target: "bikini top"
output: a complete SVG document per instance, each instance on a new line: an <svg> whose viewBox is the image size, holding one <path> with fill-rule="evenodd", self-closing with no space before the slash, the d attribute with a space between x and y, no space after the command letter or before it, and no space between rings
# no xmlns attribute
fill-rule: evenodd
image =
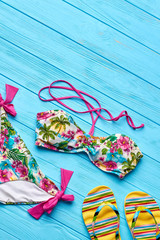
<svg viewBox="0 0 160 240"><path fill-rule="evenodd" d="M18 88L11 86L6 84L6 98L4 101L0 93L0 202L4 204L34 204L39 203L38 205L28 210L28 211L34 218L39 219L41 215L46 211L49 215L53 208L58 202L60 199L68 201L74 201L74 195L69 195L63 194L73 173L72 171L61 169L61 190L57 187L55 183L46 176L40 169L36 161L20 136L17 132L12 126L9 120L8 121L7 113L15 117L16 113L13 104L9 103L12 101L18 90Z"/></svg>
<svg viewBox="0 0 160 240"><path fill-rule="evenodd" d="M103 171L113 173L117 175L122 178L127 174L134 169L139 161L143 156L140 150L136 144L132 139L127 136L123 134L113 134L106 137L97 137L93 136L95 125L99 117L105 120L110 121L116 121L122 117L126 117L128 124L134 129L142 128L145 125L143 124L137 127L134 124L132 118L128 115L127 111L122 111L117 117L113 117L111 113L106 109L102 108L98 100L92 96L84 92L77 89L72 85L68 82L63 80L58 80L51 83L50 86L43 87L39 92L39 98L43 101L56 101L65 107L77 113L90 113L92 122L92 126L90 130L89 134L85 133L76 123L73 118L69 114L62 110L53 110L37 113L36 141L35 144L52 150L63 152L75 153L79 152L83 152L87 153L92 163ZM72 98L79 99L83 100L86 105L88 110L81 112L69 107L64 102L60 101L66 99L70 99ZM57 89L64 89L74 91L76 92L78 96L70 96L57 98L52 95L51 90L52 88ZM96 108L90 103L85 99L83 95L85 95L91 98L97 102L100 107ZM49 99L42 98L40 94L44 89L48 89L51 98ZM68 83L69 87L61 86L53 86L53 84L58 82ZM110 119L105 118L101 113L102 109L109 114ZM93 113L97 115L95 119Z"/></svg>

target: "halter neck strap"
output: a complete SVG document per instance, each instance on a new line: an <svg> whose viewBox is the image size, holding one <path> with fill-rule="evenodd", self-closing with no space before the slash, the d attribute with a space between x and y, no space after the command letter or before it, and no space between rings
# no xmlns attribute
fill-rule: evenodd
<svg viewBox="0 0 160 240"><path fill-rule="evenodd" d="M41 88L38 94L38 95L41 100L46 102L51 101L56 101L62 105L63 106L69 109L74 112L83 114L84 113L90 113L92 122L92 126L89 132L90 136L94 134L94 131L95 125L99 117L105 120L110 121L116 121L123 117L126 117L126 119L129 125L130 126L134 129L138 129L144 127L144 124L140 124L142 125L136 127L132 119L125 110L120 113L117 117L113 117L111 113L106 109L101 107L101 105L99 101L96 98L89 94L83 91L76 89L72 84L67 81L63 80L55 80L48 86ZM70 107L61 101L61 100L70 99L72 98L81 99L86 105L88 109L89 110L83 111L78 111ZM61 89L70 90L76 92L78 96L68 96L56 98L51 92L51 90L52 88L57 89ZM91 103L87 101L83 95L85 95L91 98L97 102L99 106L98 108L95 108ZM47 88L51 97L50 99L45 99L41 97L41 92ZM69 85L71 87L59 86L54 86L52 85L58 82L65 83ZM110 118L108 119L104 117L101 113L102 109L103 110L108 113L108 114ZM93 113L93 112L97 114L96 118L94 118Z"/></svg>
<svg viewBox="0 0 160 240"><path fill-rule="evenodd" d="M10 85L6 84L6 98L4 101L1 95L0 93L0 107L3 107L5 111L9 113L10 115L15 116L16 116L17 113L16 112L14 108L14 106L15 105L11 104L11 102L14 98L18 90L19 89L15 87Z"/></svg>

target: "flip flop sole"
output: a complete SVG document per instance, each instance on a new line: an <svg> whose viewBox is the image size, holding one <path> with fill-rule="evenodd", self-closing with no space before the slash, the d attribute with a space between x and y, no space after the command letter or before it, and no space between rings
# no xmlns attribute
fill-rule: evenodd
<svg viewBox="0 0 160 240"><path fill-rule="evenodd" d="M160 209L155 199L148 194L144 192L138 191L136 191L131 193L126 196L124 205L125 209L125 213L127 222L130 229L131 230L132 221L137 207L144 207L150 210L155 218L157 222L159 227L160 227ZM153 218L148 212L144 211L141 211L136 221L136 224L134 230L134 235L137 239L138 240L155 240L156 234L156 226Z"/></svg>
<svg viewBox="0 0 160 240"><path fill-rule="evenodd" d="M84 200L82 209L82 213L84 221L90 235L91 239L95 239L93 235L93 231L92 226L93 218L97 208L104 202L106 202L113 205L117 208L116 200L112 191L109 187L103 186L98 186L89 192ZM97 238L103 240L116 240L115 236L117 229L118 224L118 220L116 215L112 209L108 206L105 206L99 213L96 220L94 228L94 232L95 232Z"/></svg>

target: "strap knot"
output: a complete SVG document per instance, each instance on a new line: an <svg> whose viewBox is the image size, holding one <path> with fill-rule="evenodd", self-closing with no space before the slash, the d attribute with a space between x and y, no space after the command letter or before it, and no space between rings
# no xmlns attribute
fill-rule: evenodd
<svg viewBox="0 0 160 240"><path fill-rule="evenodd" d="M63 195L64 195L64 191L58 191L56 195L56 198L59 200L57 201L61 200Z"/></svg>
<svg viewBox="0 0 160 240"><path fill-rule="evenodd" d="M16 94L18 90L19 89L10 85L6 84L6 98L4 101L1 95L0 93L0 107L3 107L5 111L9 113L10 115L15 116L16 116L17 113L16 112L14 108L14 105L9 103L14 99L14 97Z"/></svg>
<svg viewBox="0 0 160 240"><path fill-rule="evenodd" d="M68 184L73 173L73 172L68 170L62 169L61 170L61 192L60 190L56 193L55 197L52 197L46 201L45 201L30 209L28 211L35 219L39 219L44 212L47 212L49 214L51 213L53 209L57 204L59 200L69 201L73 201L75 196L71 195L64 194L66 188Z"/></svg>
<svg viewBox="0 0 160 240"><path fill-rule="evenodd" d="M110 121L118 121L120 118L125 117L129 125L130 126L134 129L138 129L144 127L144 123L139 126L135 126L133 121L131 117L129 116L127 111L123 110L118 116L114 117L112 115L107 109L101 107L101 105L99 101L93 96L87 93L77 89L70 83L64 80L55 80L48 86L41 88L38 94L39 98L43 101L56 101L62 105L63 106L69 109L74 112L78 113L82 113L82 114L86 113L90 113L92 122L92 126L90 130L89 134L93 136L94 132L95 125L99 117L105 120ZM80 99L85 103L88 109L89 110L83 111L77 111L77 110L70 107L61 101L61 100L68 99L72 99L70 98ZM78 96L70 96L60 97L58 98L53 96L52 92L51 94L51 89L61 89L70 90L76 92ZM44 89L48 89L49 93L51 97L50 99L46 99L42 98L40 94ZM95 107L88 101L87 101L83 95L85 95L97 102L97 103L99 106L100 107ZM69 87L61 86L53 86L54 83L58 83L56 82L61 82L65 83L69 85ZM103 110L108 114L110 118L108 119L101 114L101 111ZM94 119L94 117L93 113L96 113L97 115Z"/></svg>

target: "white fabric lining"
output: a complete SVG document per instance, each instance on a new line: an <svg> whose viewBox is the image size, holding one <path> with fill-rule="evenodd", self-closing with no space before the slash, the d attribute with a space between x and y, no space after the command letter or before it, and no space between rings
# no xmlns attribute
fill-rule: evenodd
<svg viewBox="0 0 160 240"><path fill-rule="evenodd" d="M16 180L18 181L13 181L2 183L0 185L0 202L5 204L8 203L31 203L36 202L34 203L46 201L47 200L53 196L48 193L33 183L21 180Z"/></svg>

